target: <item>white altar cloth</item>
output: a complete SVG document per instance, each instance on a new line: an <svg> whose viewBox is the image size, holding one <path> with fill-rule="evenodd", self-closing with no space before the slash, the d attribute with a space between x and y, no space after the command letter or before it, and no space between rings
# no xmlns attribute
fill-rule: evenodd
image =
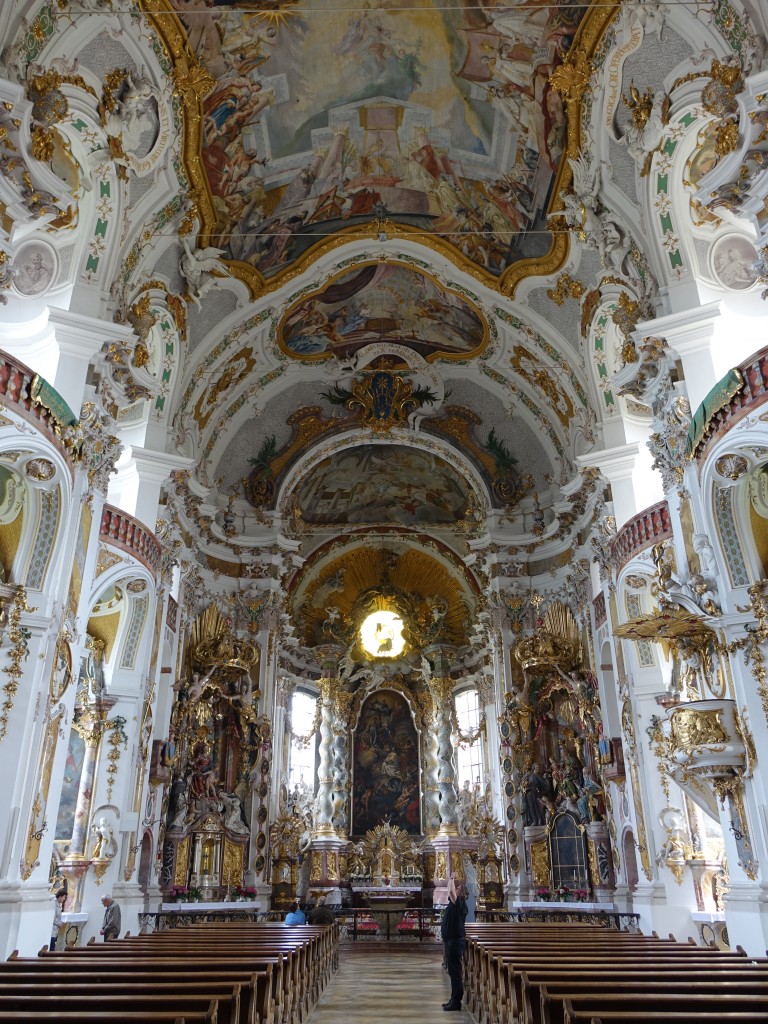
<svg viewBox="0 0 768 1024"><path fill-rule="evenodd" d="M209 902L178 902L161 904L160 911L166 913L185 913L193 911L224 911L229 910L258 911L262 907L259 901L211 901Z"/></svg>
<svg viewBox="0 0 768 1024"><path fill-rule="evenodd" d="M617 907L612 903L549 901L519 901L512 904L513 909L540 910L598 911L615 912Z"/></svg>

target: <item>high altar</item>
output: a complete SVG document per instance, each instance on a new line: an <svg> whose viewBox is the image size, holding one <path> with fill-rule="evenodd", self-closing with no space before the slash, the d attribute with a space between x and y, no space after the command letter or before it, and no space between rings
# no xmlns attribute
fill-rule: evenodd
<svg viewBox="0 0 768 1024"><path fill-rule="evenodd" d="M281 817L272 825L272 896L275 907L285 906L300 891L340 893L360 904L444 903L451 876L472 883L481 910L501 907L508 873L521 867L513 851L505 863L505 829L492 811L492 793L465 784L457 793L453 763L455 724L450 696L454 683L450 676L450 629L443 606L417 603L395 588L377 588L361 596L343 620L335 614L320 626L327 641L314 649L323 670L317 724L318 786L315 795L299 786L284 794ZM535 634L522 639L517 651L516 682L499 722L505 805L512 844L517 842L516 801L522 805L523 839L531 892L561 888L602 899L612 892L613 876L602 786L598 782L600 719L593 677L582 670L577 626L564 606L555 601ZM417 673L408 659L409 647L422 661ZM350 673L349 665L370 665L367 670ZM374 623L367 641L364 626L372 618Z"/></svg>
<svg viewBox="0 0 768 1024"><path fill-rule="evenodd" d="M162 877L165 900L252 898L257 890L245 884L256 876L269 880L273 908L284 908L299 894L327 892L333 902L393 908L445 903L451 876L472 884L481 911L502 907L507 874L520 868L514 848L505 861L505 850L517 840L517 806L520 810L529 894L565 892L582 899L610 900L614 879L601 776L616 753L603 744L594 677L580 669L579 637L573 618L563 604L553 602L535 632L521 636L516 646L513 684L498 722L507 832L493 814L491 790L455 785L450 629L444 605L426 600L421 604L393 586L363 593L343 621L335 614L321 625L326 642L314 646L322 673L316 722L317 788L280 786L280 812L269 828L269 864L266 860L265 802L271 769L271 736L268 724L254 713L255 690L250 677L256 650L231 635L226 621L213 604L195 620L186 654L187 671L177 690L168 739L154 751L152 777L169 783Z"/></svg>

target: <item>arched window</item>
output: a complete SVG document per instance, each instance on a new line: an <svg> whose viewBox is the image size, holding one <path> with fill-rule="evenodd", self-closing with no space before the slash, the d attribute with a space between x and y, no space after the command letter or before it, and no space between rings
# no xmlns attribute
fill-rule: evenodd
<svg viewBox="0 0 768 1024"><path fill-rule="evenodd" d="M458 730L458 739L456 751L457 785L460 789L466 779L473 788L478 783L481 791L484 784L484 764L482 740L482 722L478 694L475 688L468 688L457 693L454 698Z"/></svg>
<svg viewBox="0 0 768 1024"><path fill-rule="evenodd" d="M316 738L314 733L310 736L313 729L317 703L317 696L305 690L296 690L292 696L291 711L291 740L289 770L289 783L292 790L296 784L306 784L314 793L315 783L315 762Z"/></svg>

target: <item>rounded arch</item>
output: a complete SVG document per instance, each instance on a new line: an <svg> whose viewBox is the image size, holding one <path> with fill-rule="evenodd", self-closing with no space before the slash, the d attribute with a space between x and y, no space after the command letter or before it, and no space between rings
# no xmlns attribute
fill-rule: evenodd
<svg viewBox="0 0 768 1024"><path fill-rule="evenodd" d="M134 686L139 686L139 677L134 669L140 662L140 653L148 639L155 597L155 581L145 567L127 558L96 576L89 594L87 632L105 643L104 675L107 688L119 677L125 683L133 682Z"/></svg>
<svg viewBox="0 0 768 1024"><path fill-rule="evenodd" d="M151 871L153 859L153 839L151 831L145 830L142 836L137 880L140 888L146 898L151 881Z"/></svg>
<svg viewBox="0 0 768 1024"><path fill-rule="evenodd" d="M7 548L3 561L9 581L22 583L30 591L41 592L56 584L51 578L65 560L59 556L67 542L67 527L73 506L73 481L71 468L61 452L44 437L27 424L17 426L11 419L7 425L0 425L0 465L14 483L15 496L5 493L5 503L18 501L20 520L14 515L13 542ZM0 512L0 517L13 515L11 506Z"/></svg>
<svg viewBox="0 0 768 1024"><path fill-rule="evenodd" d="M706 519L703 530L719 542L714 546L717 563L734 589L744 588L765 577L768 567L768 499L768 460L765 455L764 434L757 424L737 431L732 429L710 447L700 471L701 492L704 498L703 506ZM730 593L723 598L734 607L738 601Z"/></svg>
<svg viewBox="0 0 768 1024"><path fill-rule="evenodd" d="M317 445L300 457L287 473L276 496L276 508L284 509L293 496L297 494L302 483L321 462L329 457L361 446L370 447L388 447L395 444L437 456L441 459L469 484L481 507L490 508L494 506L492 496L484 480L470 459L455 447L441 438L414 433L405 429L395 428L380 437L372 437L370 431L363 429L355 429L334 437L331 441Z"/></svg>

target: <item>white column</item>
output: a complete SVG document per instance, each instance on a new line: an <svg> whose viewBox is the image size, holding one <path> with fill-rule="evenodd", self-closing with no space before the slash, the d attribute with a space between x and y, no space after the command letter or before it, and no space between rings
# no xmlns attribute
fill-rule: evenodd
<svg viewBox="0 0 768 1024"><path fill-rule="evenodd" d="M106 341L115 340L133 343L135 335L131 327L59 309L50 309L49 314L49 323L53 328L59 355L55 378L50 382L69 405L74 414L79 417L84 395L87 375L90 361Z"/></svg>
<svg viewBox="0 0 768 1024"><path fill-rule="evenodd" d="M598 468L611 485L613 508L618 530L638 512L663 498L663 489L660 476L652 470L650 452L638 442L633 442L618 447L591 452L577 459L578 466Z"/></svg>
<svg viewBox="0 0 768 1024"><path fill-rule="evenodd" d="M111 479L109 489L109 502L137 519L154 533L162 486L173 470L190 468L194 463L193 459L133 446L123 455L116 476Z"/></svg>
<svg viewBox="0 0 768 1024"><path fill-rule="evenodd" d="M695 412L703 399L723 373L716 370L713 348L716 321L720 315L720 302L718 301L661 317L645 322L637 328L645 336L657 336L665 339L669 347L674 350L681 359L691 411Z"/></svg>

